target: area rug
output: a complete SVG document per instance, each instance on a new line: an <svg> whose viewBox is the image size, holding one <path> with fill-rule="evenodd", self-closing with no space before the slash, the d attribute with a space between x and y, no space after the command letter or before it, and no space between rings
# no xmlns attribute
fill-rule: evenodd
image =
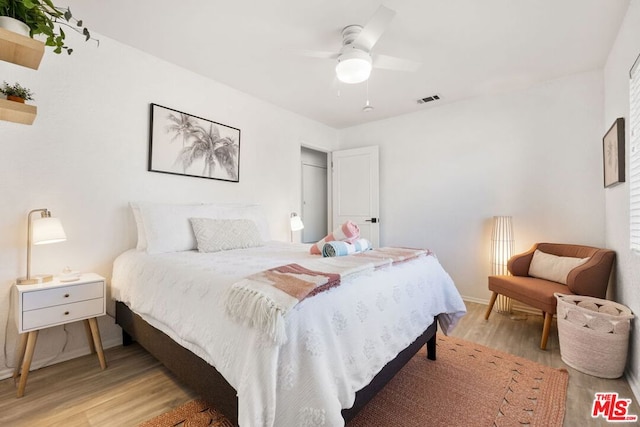
<svg viewBox="0 0 640 427"><path fill-rule="evenodd" d="M506 427L517 426L530 426L559 427L563 425L568 377L567 370L552 368L521 358L467 341L437 334L437 361L427 360L424 348L376 395L348 425L349 427L396 426L408 427L439 426L445 427L466 425ZM232 427L231 422L204 401L197 400L188 403L144 423L139 427L197 427L201 426Z"/></svg>

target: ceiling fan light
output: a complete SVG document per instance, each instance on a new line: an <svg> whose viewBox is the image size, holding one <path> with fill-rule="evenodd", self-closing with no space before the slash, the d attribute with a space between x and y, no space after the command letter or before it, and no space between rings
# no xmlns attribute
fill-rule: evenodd
<svg viewBox="0 0 640 427"><path fill-rule="evenodd" d="M369 78L372 68L371 57L366 53L358 50L354 50L351 52L342 54L338 59L338 63L336 67L336 74L338 79L343 83L352 84L360 83L367 80Z"/></svg>

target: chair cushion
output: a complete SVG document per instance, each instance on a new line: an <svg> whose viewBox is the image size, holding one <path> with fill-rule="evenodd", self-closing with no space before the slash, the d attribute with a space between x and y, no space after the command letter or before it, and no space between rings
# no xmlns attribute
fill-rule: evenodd
<svg viewBox="0 0 640 427"><path fill-rule="evenodd" d="M505 276L489 276L488 281L489 290L511 298L548 313L555 314L557 301L554 296L554 292L566 294L572 294L566 285L555 282L537 278L518 276Z"/></svg>
<svg viewBox="0 0 640 427"><path fill-rule="evenodd" d="M528 272L530 276L553 281L559 283L566 284L569 272L580 265L584 264L590 258L580 258L564 256L559 256L543 252L536 249L533 255Z"/></svg>

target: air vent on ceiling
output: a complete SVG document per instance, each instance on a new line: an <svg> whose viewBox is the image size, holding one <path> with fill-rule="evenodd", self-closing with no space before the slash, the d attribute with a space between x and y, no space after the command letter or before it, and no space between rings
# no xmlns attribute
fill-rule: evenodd
<svg viewBox="0 0 640 427"><path fill-rule="evenodd" d="M437 95L434 95L418 99L417 102L419 104L423 104L429 102L435 101L440 99L440 95L436 94Z"/></svg>

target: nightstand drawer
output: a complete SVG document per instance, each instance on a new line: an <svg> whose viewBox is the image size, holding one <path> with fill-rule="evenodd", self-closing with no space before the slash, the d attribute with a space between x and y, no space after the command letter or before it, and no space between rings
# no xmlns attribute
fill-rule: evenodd
<svg viewBox="0 0 640 427"><path fill-rule="evenodd" d="M22 325L24 331L28 330L39 329L69 322L102 315L104 306L104 298L98 298L85 301L49 307L23 312L23 318Z"/></svg>
<svg viewBox="0 0 640 427"><path fill-rule="evenodd" d="M105 297L103 294L104 290L103 281L95 282L51 288L29 292L22 293L22 310L27 311L77 302L92 299Z"/></svg>

